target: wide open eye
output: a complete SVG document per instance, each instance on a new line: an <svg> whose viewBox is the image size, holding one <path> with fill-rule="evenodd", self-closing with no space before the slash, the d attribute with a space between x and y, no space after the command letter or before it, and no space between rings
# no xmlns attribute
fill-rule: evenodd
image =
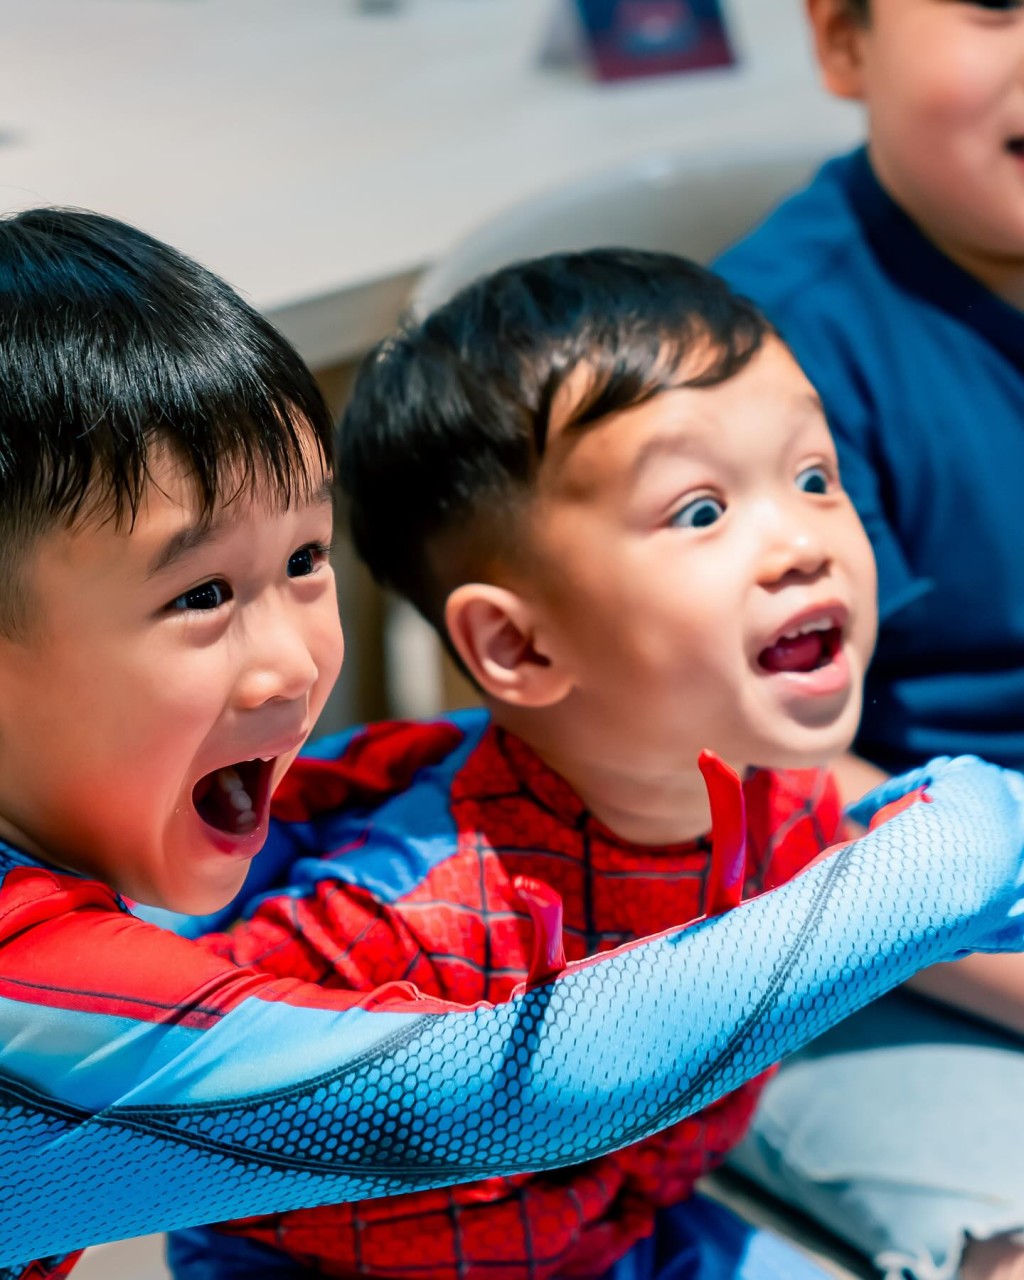
<svg viewBox="0 0 1024 1280"><path fill-rule="evenodd" d="M174 599L168 608L175 611L208 611L216 609L227 603L232 597L231 589L227 583L221 580L211 580L190 589Z"/></svg>
<svg viewBox="0 0 1024 1280"><path fill-rule="evenodd" d="M685 528L705 528L717 522L725 512L725 506L719 499L711 495L705 494L685 504L671 519L671 524L676 527Z"/></svg>
<svg viewBox="0 0 1024 1280"><path fill-rule="evenodd" d="M797 487L806 493L815 494L826 494L829 490L829 475L823 466L812 466L806 468L799 473L796 479Z"/></svg>

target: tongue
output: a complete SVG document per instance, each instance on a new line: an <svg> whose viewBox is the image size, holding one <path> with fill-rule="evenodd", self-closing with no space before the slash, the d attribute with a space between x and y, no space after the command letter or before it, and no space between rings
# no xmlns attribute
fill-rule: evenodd
<svg viewBox="0 0 1024 1280"><path fill-rule="evenodd" d="M823 636L821 632L812 632L795 637L784 638L762 651L759 657L760 664L769 672L802 672L814 670L821 662L823 654Z"/></svg>

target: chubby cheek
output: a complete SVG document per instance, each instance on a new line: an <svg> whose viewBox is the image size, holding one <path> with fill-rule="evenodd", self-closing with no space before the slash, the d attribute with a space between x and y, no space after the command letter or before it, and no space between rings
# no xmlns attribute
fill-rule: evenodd
<svg viewBox="0 0 1024 1280"><path fill-rule="evenodd" d="M574 647L580 652L589 652L591 666L607 665L616 678L631 683L668 680L673 681L686 674L683 656L692 650L694 636L703 634L695 629L693 613L689 614L665 582L647 579L647 591L637 590L644 582L642 573L615 588L598 591L583 604L573 603L576 611Z"/></svg>
<svg viewBox="0 0 1024 1280"><path fill-rule="evenodd" d="M853 674L858 683L862 681L866 673L875 649L878 628L877 609L873 602L871 607L863 610L857 619L852 640L852 646L854 658L854 669Z"/></svg>
<svg viewBox="0 0 1024 1280"><path fill-rule="evenodd" d="M990 48L979 48L977 42L945 40L935 49L926 32L918 44L907 41L916 51L911 59L885 60L874 67L867 95L871 104L872 130L881 145L899 146L904 167L935 167L948 161L951 151L972 140L986 147L986 157L993 141L987 134L976 139L964 138L962 133L994 123L996 111L1005 94L1002 78L993 74ZM926 76L914 68L935 68Z"/></svg>
<svg viewBox="0 0 1024 1280"><path fill-rule="evenodd" d="M1003 96L1002 78L993 72L989 50L966 45L945 53L934 65L942 68L942 74L933 75L917 87L915 106L921 123L930 129L947 130L971 126L985 121L993 112ZM927 65L928 54L921 56L922 65Z"/></svg>
<svg viewBox="0 0 1024 1280"><path fill-rule="evenodd" d="M858 522L857 527L859 537L860 549L853 581L853 602L855 609L855 622L852 640L852 646L861 666L858 676L863 676L873 654L877 638L878 624L878 594L877 569L874 553L866 534Z"/></svg>
<svg viewBox="0 0 1024 1280"><path fill-rule="evenodd" d="M337 608L333 598L311 650L317 667L318 675L311 699L311 713L314 720L321 713L342 669L345 648L343 630Z"/></svg>
<svg viewBox="0 0 1024 1280"><path fill-rule="evenodd" d="M281 782L301 752L301 747L284 756L278 757L275 763L271 780L270 793L272 797Z"/></svg>

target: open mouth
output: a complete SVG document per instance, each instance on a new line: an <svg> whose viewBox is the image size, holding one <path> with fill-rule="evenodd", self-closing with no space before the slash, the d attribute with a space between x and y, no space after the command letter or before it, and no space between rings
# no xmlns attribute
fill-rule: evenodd
<svg viewBox="0 0 1024 1280"><path fill-rule="evenodd" d="M259 826L262 812L266 807L274 760L254 759L219 768L201 778L193 789L192 799L199 816L210 826L229 835L244 836L251 833Z"/></svg>
<svg viewBox="0 0 1024 1280"><path fill-rule="evenodd" d="M822 620L801 626L790 633L783 635L759 653L758 662L762 669L770 673L793 672L804 673L816 671L834 662L840 650L842 642L842 628L831 620Z"/></svg>

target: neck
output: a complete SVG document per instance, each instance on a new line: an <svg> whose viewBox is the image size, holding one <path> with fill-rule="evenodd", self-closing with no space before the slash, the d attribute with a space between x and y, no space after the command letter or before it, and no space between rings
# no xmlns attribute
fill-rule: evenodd
<svg viewBox="0 0 1024 1280"><path fill-rule="evenodd" d="M871 164L878 181L890 197L914 223L920 233L954 263L976 279L998 297L1018 309L1024 309L1024 255L987 251L964 243L953 228L938 226L931 219L919 217L913 200L904 198L898 182L893 181L884 158L878 155L874 148L869 148Z"/></svg>
<svg viewBox="0 0 1024 1280"><path fill-rule="evenodd" d="M684 761L679 754L660 758L653 752L644 755L624 749L621 739L607 744L598 733L571 732L555 718L547 718L542 713L520 712L504 707L491 707L495 722L524 741L549 767L570 785L589 812L621 839L636 844L654 846L675 844L706 834L710 827L710 811L705 786L697 765L697 749Z"/></svg>
<svg viewBox="0 0 1024 1280"><path fill-rule="evenodd" d="M46 853L31 839L0 813L0 840L15 848L36 858L46 859Z"/></svg>
<svg viewBox="0 0 1024 1280"><path fill-rule="evenodd" d="M977 279L994 294L1017 309L1024 309L1024 264L1016 259L999 259L992 256L985 257L952 244L946 243L934 237L930 237L941 251L959 266Z"/></svg>

